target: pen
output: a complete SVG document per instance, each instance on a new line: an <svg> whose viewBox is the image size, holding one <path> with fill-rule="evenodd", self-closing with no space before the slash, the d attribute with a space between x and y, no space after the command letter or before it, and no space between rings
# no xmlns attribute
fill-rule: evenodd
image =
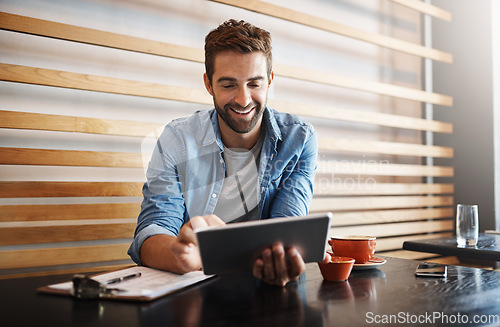
<svg viewBox="0 0 500 327"><path fill-rule="evenodd" d="M103 283L106 285L118 283L124 281L131 279L136 278L141 276L141 273L139 272L137 273L136 273L128 275L121 277L114 278L109 280Z"/></svg>

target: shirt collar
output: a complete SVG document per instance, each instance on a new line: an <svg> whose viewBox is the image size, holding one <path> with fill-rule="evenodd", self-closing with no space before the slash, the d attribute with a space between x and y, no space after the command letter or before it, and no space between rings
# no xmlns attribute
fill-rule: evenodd
<svg viewBox="0 0 500 327"><path fill-rule="evenodd" d="M270 135L273 140L274 141L281 140L282 139L282 135L274 114L274 110L271 108L266 106L266 108L263 115L263 125L266 130L267 135Z"/></svg>
<svg viewBox="0 0 500 327"><path fill-rule="evenodd" d="M214 133L207 133L205 137L203 145L207 146L215 142L216 142L222 152L223 150L223 144L221 139L220 128L219 130L218 116L216 111L215 108L210 111L210 117L211 123L213 128L210 130Z"/></svg>

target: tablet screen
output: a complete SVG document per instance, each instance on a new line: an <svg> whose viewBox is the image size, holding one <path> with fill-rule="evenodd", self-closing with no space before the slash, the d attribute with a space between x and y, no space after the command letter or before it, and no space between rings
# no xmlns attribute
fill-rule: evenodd
<svg viewBox="0 0 500 327"><path fill-rule="evenodd" d="M324 260L328 234L332 217L332 213L325 213L298 217L286 217L228 224L223 226L216 226L195 230L197 237L203 268L205 274L218 274L237 271L251 270L255 261L265 248L277 242L281 242L286 249L293 246L298 250L305 262L316 262Z"/></svg>

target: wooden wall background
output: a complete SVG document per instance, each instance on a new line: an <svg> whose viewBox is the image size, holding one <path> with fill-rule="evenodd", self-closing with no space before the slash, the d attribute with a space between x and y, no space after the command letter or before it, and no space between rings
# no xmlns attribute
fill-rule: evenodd
<svg viewBox="0 0 500 327"><path fill-rule="evenodd" d="M319 134L320 160L312 211L334 211L334 219L331 234L368 234L378 236L377 250L380 254L411 258L429 258L430 254L410 253L400 250L403 240L453 234L453 183L433 183L433 177L453 177L453 166L432 166L432 158L453 158L453 149L429 143L432 133L452 133L452 124L425 117L433 105L452 107L452 98L424 88L424 69L436 61L451 63L452 55L424 45L424 18L451 20L449 13L417 0L282 1L196 0L132 0L120 1L6 0L0 3L0 214L0 268L2 278L60 272L94 270L130 264L126 250L132 238L140 203L144 171L156 136L171 119L212 107L211 99L202 86L204 35L228 18L244 19L271 32L273 39L275 80L268 103L277 110L294 113L313 123Z"/></svg>

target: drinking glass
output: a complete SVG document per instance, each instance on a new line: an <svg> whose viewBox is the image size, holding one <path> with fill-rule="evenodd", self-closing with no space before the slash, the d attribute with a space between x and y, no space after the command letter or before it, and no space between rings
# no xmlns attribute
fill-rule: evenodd
<svg viewBox="0 0 500 327"><path fill-rule="evenodd" d="M478 205L459 204L457 205L456 222L456 231L457 243L459 247L472 246L477 245L479 228L478 223Z"/></svg>

